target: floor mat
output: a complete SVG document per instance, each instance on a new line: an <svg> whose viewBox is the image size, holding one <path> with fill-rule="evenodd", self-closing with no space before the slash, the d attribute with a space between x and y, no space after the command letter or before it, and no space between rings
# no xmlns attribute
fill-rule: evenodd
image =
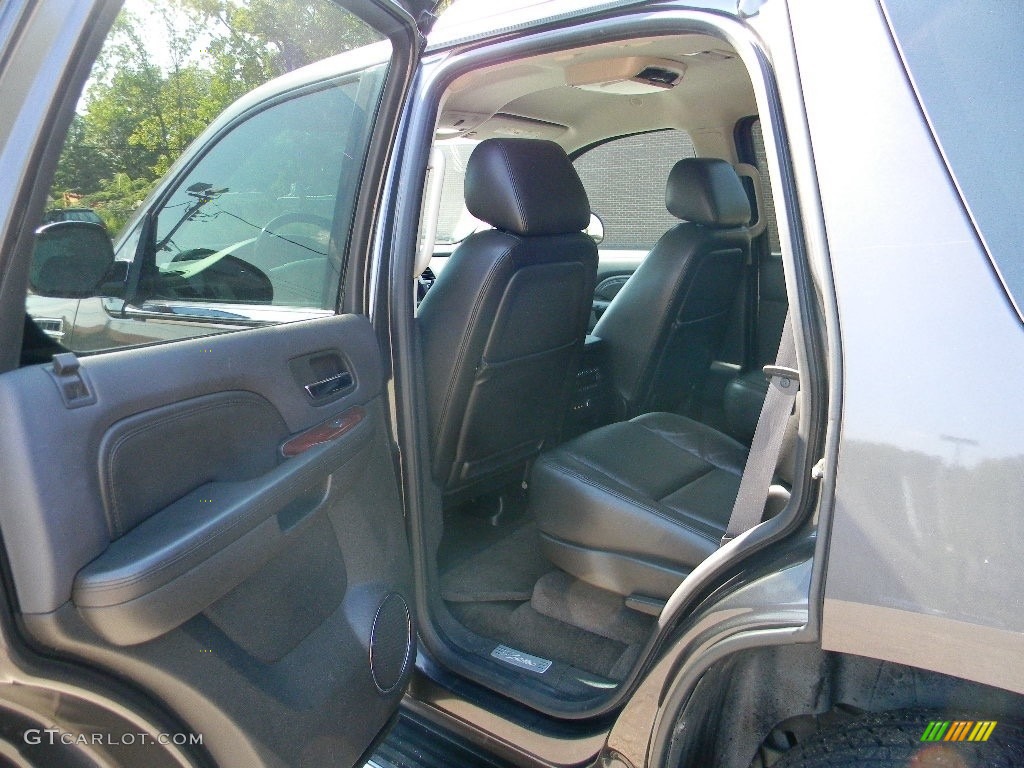
<svg viewBox="0 0 1024 768"><path fill-rule="evenodd" d="M623 680L637 658L641 640L645 639L652 622L624 607L621 598L582 583L558 571L541 555L538 529L526 516L514 516L497 526L490 525L486 516L456 513L446 519L445 535L438 556L441 573L441 592L453 617L473 633L513 648L612 680Z"/></svg>
<svg viewBox="0 0 1024 768"><path fill-rule="evenodd" d="M453 616L471 631L522 651L550 660L570 664L578 669L613 680L621 680L628 671L636 657L638 646L631 646L599 636L540 614L527 602L491 602L487 603L454 603L449 606Z"/></svg>
<svg viewBox="0 0 1024 768"><path fill-rule="evenodd" d="M622 597L576 579L564 572L555 570L544 575L536 582L530 603L538 613L573 626L625 644L643 643L648 638L656 620L652 617L627 608Z"/></svg>
<svg viewBox="0 0 1024 768"><path fill-rule="evenodd" d="M458 603L510 601L527 601L532 598L535 582L552 567L540 554L538 530L533 523L527 523L479 552L456 563L441 575L441 595L447 602Z"/></svg>

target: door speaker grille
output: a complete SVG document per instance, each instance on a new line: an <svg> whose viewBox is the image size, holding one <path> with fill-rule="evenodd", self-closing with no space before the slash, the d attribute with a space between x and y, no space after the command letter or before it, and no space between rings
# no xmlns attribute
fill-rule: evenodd
<svg viewBox="0 0 1024 768"><path fill-rule="evenodd" d="M411 658L413 641L410 610L406 602L399 594L391 593L381 602L374 619L370 641L370 669L375 684L382 693L390 693L400 683Z"/></svg>

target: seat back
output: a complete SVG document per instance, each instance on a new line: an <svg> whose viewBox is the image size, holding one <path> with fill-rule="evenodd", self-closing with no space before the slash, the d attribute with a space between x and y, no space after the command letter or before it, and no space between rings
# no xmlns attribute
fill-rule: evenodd
<svg viewBox="0 0 1024 768"><path fill-rule="evenodd" d="M584 188L563 150L554 142L519 139L490 139L479 144L467 164L465 200L470 213L496 228L471 235L457 248L420 305L417 321L422 348L432 442L434 476L450 499L483 493L522 478L528 463L561 428L582 347L596 275L597 253L593 239L582 233L591 213Z"/></svg>
<svg viewBox="0 0 1024 768"><path fill-rule="evenodd" d="M676 163L669 175L665 205L682 223L665 233L610 304L592 332L605 341L613 387L617 397L619 419L653 411L676 411L684 408L703 381L724 332L751 245L747 227L750 217L749 200L735 171L727 161L713 158L688 158Z"/></svg>

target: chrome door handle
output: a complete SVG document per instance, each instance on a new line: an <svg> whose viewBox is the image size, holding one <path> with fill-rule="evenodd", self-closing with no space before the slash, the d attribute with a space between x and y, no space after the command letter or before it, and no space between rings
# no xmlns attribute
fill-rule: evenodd
<svg viewBox="0 0 1024 768"><path fill-rule="evenodd" d="M305 385L305 389L310 398L314 400L318 400L338 393L352 386L354 382L352 374L347 371L343 371L328 378L309 384Z"/></svg>

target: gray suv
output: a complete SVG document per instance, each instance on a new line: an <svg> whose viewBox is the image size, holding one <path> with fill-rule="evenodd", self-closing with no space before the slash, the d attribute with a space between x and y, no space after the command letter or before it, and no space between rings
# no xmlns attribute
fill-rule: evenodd
<svg viewBox="0 0 1024 768"><path fill-rule="evenodd" d="M737 768L1024 764L1024 534L1024 420L1019 393L1024 376L1024 265L1017 242L1024 9L956 0L623 2L458 3L435 19L433 0L347 0L281 4L277 42L253 47L253 25L194 53L197 71L224 74L230 45L259 59L324 29L370 43L296 69L241 96L180 154L113 240L95 222L45 222L45 204L80 93L109 75L104 36L119 34L117 2L9 0L0 18L0 534L4 550L0 599L0 761L10 765L161 766L725 766ZM221 19L243 24L262 13L255 0L220 7Z"/></svg>

